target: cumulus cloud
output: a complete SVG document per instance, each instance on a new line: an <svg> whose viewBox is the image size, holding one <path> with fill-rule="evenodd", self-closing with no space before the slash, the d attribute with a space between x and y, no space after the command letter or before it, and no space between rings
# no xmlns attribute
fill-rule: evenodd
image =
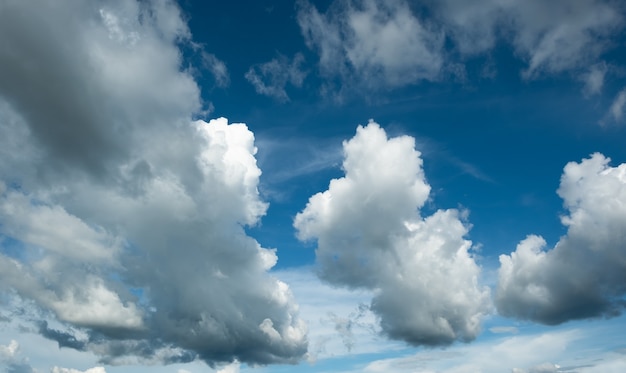
<svg viewBox="0 0 626 373"><path fill-rule="evenodd" d="M42 321L51 314L63 328L54 329L39 321L38 332L65 347L91 351L108 363L175 362L190 361L198 357L210 364L238 361L256 364L299 361L307 351L306 330L288 285L267 274L277 261L275 250L263 248L245 232L244 226L257 224L267 209L257 190L261 170L256 166L254 137L245 124L229 124L225 118L193 122L191 116L203 110L199 90L190 72L184 69L179 45L194 42L175 2L164 0L154 2L116 1L95 4L64 1L3 2L0 8L0 290L16 294L37 308Z"/></svg>
<svg viewBox="0 0 626 373"><path fill-rule="evenodd" d="M414 148L414 138L404 136L389 139L383 129L372 121L366 127L359 126L356 134L351 140L344 142L344 178L331 180L328 190L311 197L305 209L296 216L294 224L301 240L316 239L318 244L316 255L320 277L329 283L354 289L367 289L375 292L370 308L379 318L383 332L390 337L418 345L446 345L456 340L471 341L479 333L481 317L489 310L489 290L478 285L479 268L471 254L471 242L464 238L468 231L468 225L463 222L465 213L453 209L439 210L426 218L420 217L419 210L428 198L430 187L425 181L420 154Z"/></svg>
<svg viewBox="0 0 626 373"><path fill-rule="evenodd" d="M246 72L245 77L254 87L257 93L275 98L276 100L284 102L289 100L286 90L287 83L295 87L301 87L306 76L307 72L302 69L302 65L304 61L304 56L298 52L291 60L283 55L280 55L270 61L253 66Z"/></svg>
<svg viewBox="0 0 626 373"><path fill-rule="evenodd" d="M442 33L434 30L415 16L405 0L384 1L376 0L341 0L333 3L326 13L322 13L314 6L306 1L299 2L298 21L308 47L319 53L321 73L331 77L341 77L352 84L365 86L369 88L387 88L413 84L423 80L437 80L443 64L442 51L444 38Z"/></svg>
<svg viewBox="0 0 626 373"><path fill-rule="evenodd" d="M625 305L623 297L626 293L626 267L623 248L626 244L624 233L626 229L626 163L615 167L609 166L609 159L597 153L579 163L571 162L564 169L558 192L568 213L560 219L567 228L567 232L552 249L546 249L546 241L541 236L531 235L521 241L513 253L500 256L499 280L496 301L499 312L503 315L532 320L547 324L558 324L569 320L605 316L614 316L620 313Z"/></svg>
<svg viewBox="0 0 626 373"><path fill-rule="evenodd" d="M0 364L5 365L6 367L6 372L11 373L34 373L35 371L31 366L26 358L20 358L20 344L16 340L12 340L6 345L0 344Z"/></svg>

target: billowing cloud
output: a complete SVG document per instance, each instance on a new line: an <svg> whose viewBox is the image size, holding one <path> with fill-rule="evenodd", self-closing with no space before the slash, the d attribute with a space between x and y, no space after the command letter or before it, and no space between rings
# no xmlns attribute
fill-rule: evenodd
<svg viewBox="0 0 626 373"><path fill-rule="evenodd" d="M541 236L530 235L520 243L512 254L500 256L499 283L495 301L499 311L502 315L532 320L547 324L558 324L569 320L605 316L614 316L620 313L625 305L623 297L626 293L626 261L624 256L626 221L626 163L615 167L609 166L609 159L597 153L579 163L571 162L564 169L558 193L569 213L561 218L568 231L552 249L545 250L546 242Z"/></svg>
<svg viewBox="0 0 626 373"><path fill-rule="evenodd" d="M301 87L306 76L307 72L302 69L302 65L304 61L304 56L298 53L291 59L281 55L267 62L252 66L246 73L245 77L254 87L257 93L275 98L276 100L284 102L289 100L286 90L287 83L295 87Z"/></svg>
<svg viewBox="0 0 626 373"><path fill-rule="evenodd" d="M442 51L444 39L442 33L434 30L414 16L408 3L403 0L384 1L376 0L342 0L334 2L326 13L320 13L318 9L306 1L301 1L299 5L298 21L308 47L318 52L321 73L330 77L339 76L353 84L374 88L396 87L416 83L422 80L437 80L443 64Z"/></svg>
<svg viewBox="0 0 626 373"><path fill-rule="evenodd" d="M254 137L245 124L231 124L225 119L191 121L192 116L203 111L198 86L184 66L179 45L194 42L176 4L169 0L149 2L117 1L102 3L4 1L0 6L0 288L33 304L41 318L34 329L60 346L91 351L109 364L193 361L197 357L210 364L237 361L259 364L299 361L307 351L306 328L288 286L267 273L278 260L274 250L264 248L244 231L244 226L257 224L267 209L257 190L261 170L256 166ZM54 329L45 322L47 316L56 319Z"/></svg>
<svg viewBox="0 0 626 373"><path fill-rule="evenodd" d="M301 240L316 239L318 245L316 256L320 277L329 283L354 289L367 289L375 292L370 308L379 318L383 332L393 339L403 340L416 345L446 345L456 340L471 341L479 333L481 317L489 310L489 290L478 285L479 268L471 254L471 242L464 238L468 231L463 212L454 209L440 210L425 218L420 216L419 210L428 198L430 188L424 178L420 153L416 151L413 137L404 136L389 139L379 124L371 122L365 127L359 126L356 134L351 140L344 142L344 163L345 177L332 180L327 191L312 196L305 209L296 216L294 224Z"/></svg>
<svg viewBox="0 0 626 373"><path fill-rule="evenodd" d="M27 358L20 357L20 344L16 340L12 340L6 345L0 344L0 365L5 365L7 373L34 373L35 371L29 363Z"/></svg>

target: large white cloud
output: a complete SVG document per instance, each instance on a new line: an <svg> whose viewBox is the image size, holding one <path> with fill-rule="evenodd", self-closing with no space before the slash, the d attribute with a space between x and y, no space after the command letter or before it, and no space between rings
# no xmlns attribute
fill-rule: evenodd
<svg viewBox="0 0 626 373"><path fill-rule="evenodd" d="M425 181L419 152L414 149L414 138L405 136L388 139L383 128L371 121L366 127L359 126L355 137L344 143L344 165L345 177L332 180L327 191L312 196L304 210L296 216L294 224L301 239L316 239L318 246L316 254L320 277L331 284L374 291L371 308L379 317L383 332L392 338L418 345L434 345L449 344L456 340L470 341L479 333L481 317L489 310L489 290L478 285L479 268L471 254L471 242L463 238L469 231L462 212L455 210L440 210L425 218L420 216L419 210L428 198L430 187Z"/></svg>
<svg viewBox="0 0 626 373"><path fill-rule="evenodd" d="M614 316L623 310L625 303L623 297L626 293L626 235L626 163L615 167L609 166L609 159L597 153L579 163L571 162L564 169L558 193L569 213L561 218L568 231L552 249L545 250L546 243L543 237L532 235L520 242L513 254L500 256L499 280L496 301L499 312L504 315L533 320L548 324L558 324L569 320L605 316Z"/></svg>
<svg viewBox="0 0 626 373"><path fill-rule="evenodd" d="M254 136L244 124L230 124L223 118L207 122L190 120L203 109L200 91L190 72L184 70L180 43L197 48L177 5L169 0L149 2L125 1L85 2L8 1L0 3L0 282L2 290L13 292L42 311L42 321L51 315L61 323L53 328L44 322L36 324L38 332L66 347L93 351L105 362L188 361L198 356L210 364L236 360L251 363L296 362L306 353L306 330L288 286L267 273L277 260L274 250L264 249L242 227L256 224L267 209L257 190L261 170L256 166ZM215 57L212 69L217 68L223 79L227 76Z"/></svg>

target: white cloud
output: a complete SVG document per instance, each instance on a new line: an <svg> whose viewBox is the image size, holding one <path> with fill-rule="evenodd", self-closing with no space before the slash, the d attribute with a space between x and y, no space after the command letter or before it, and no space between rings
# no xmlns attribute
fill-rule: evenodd
<svg viewBox="0 0 626 373"><path fill-rule="evenodd" d="M33 306L35 319L54 314L60 323L59 331L40 322L39 333L62 346L91 351L108 363L186 362L198 357L210 364L237 360L257 364L299 361L306 353L306 328L288 286L267 273L277 261L275 250L263 248L245 232L244 225L256 225L268 207L257 191L261 170L256 166L254 137L245 124L228 124L227 119L191 122L191 117L203 110L199 89L190 72L184 69L180 44L194 45L176 2L164 0L152 2L114 1L101 4L41 1L4 3L0 8L0 177L3 187L0 198L0 291L13 292ZM258 326L272 324L273 339ZM219 78L226 70L213 60Z"/></svg>
<svg viewBox="0 0 626 373"><path fill-rule="evenodd" d="M626 89L624 89L618 93L611 106L609 111L610 115L615 122L621 122L626 108Z"/></svg>
<svg viewBox="0 0 626 373"><path fill-rule="evenodd" d="M610 167L608 158L597 153L579 163L572 162L566 165L558 191L569 213L560 219L568 229L567 234L560 239L553 249L545 250L546 242L540 236L531 235L521 242L512 254L500 256L499 282L495 301L502 315L529 319L548 324L558 324L569 320L603 316L613 316L620 313L624 306L623 297L626 292L626 268L623 258L623 250L626 240L623 233L626 229L626 164Z"/></svg>
<svg viewBox="0 0 626 373"><path fill-rule="evenodd" d="M443 41L443 34L433 30L414 16L408 3L403 0L386 1L372 0L347 1L336 1L326 13L322 14L312 5L307 2L300 2L298 21L308 46L319 53L321 73L331 76L340 76L350 84L372 88L396 87L416 83L422 80L438 80L443 63L442 53Z"/></svg>
<svg viewBox="0 0 626 373"><path fill-rule="evenodd" d="M16 340L11 340L8 345L0 345L0 358L4 360L7 360L12 358L15 357L19 350L19 344Z"/></svg>
<svg viewBox="0 0 626 373"><path fill-rule="evenodd" d="M230 83L230 77L227 66L224 62L219 59L213 54L205 52L201 53L204 66L211 72L215 80L216 86L223 88L227 87Z"/></svg>
<svg viewBox="0 0 626 373"><path fill-rule="evenodd" d="M11 373L32 373L36 372L31 366L27 358L20 357L20 344L16 340L12 340L6 345L0 344L0 365L6 365L6 372Z"/></svg>
<svg viewBox="0 0 626 373"><path fill-rule="evenodd" d="M528 79L545 74L552 74L588 66L596 61L597 57L611 46L611 36L613 32L622 28L624 24L623 6L616 2L601 0L586 0L573 2L563 1L551 2L537 1L475 0L466 2L445 1L436 5L438 9L437 16L441 18L462 54L469 55L486 52L494 48L499 39L504 39L512 43L518 53L527 63L527 67L522 74ZM596 74L594 83L598 83Z"/></svg>
<svg viewBox="0 0 626 373"><path fill-rule="evenodd" d="M583 90L586 95L593 95L601 93L604 85L605 77L608 71L608 67L606 63L602 62L594 65L590 67L588 72L582 75L582 80L585 85Z"/></svg>
<svg viewBox="0 0 626 373"><path fill-rule="evenodd" d="M291 60L284 56L280 55L270 61L252 66L246 73L245 77L254 87L257 93L275 98L276 100L284 102L289 100L286 90L287 83L295 87L301 87L306 76L307 72L301 69L304 59L303 54L297 53Z"/></svg>
<svg viewBox="0 0 626 373"><path fill-rule="evenodd" d="M367 289L375 292L370 309L379 316L383 332L392 338L415 344L434 345L451 343L456 340L470 341L479 333L481 317L489 310L489 290L478 286L479 268L470 254L471 242L463 239L469 228L461 221L463 213L456 210L441 210L423 219L418 212L429 196L430 186L425 182L420 155L414 148L414 139L407 136L388 139L384 130L371 121L366 127L359 126L355 137L344 143L344 178L331 180L328 190L311 197L305 209L296 216L294 224L300 239L316 239L318 244L316 254L320 277L329 283L355 289Z"/></svg>

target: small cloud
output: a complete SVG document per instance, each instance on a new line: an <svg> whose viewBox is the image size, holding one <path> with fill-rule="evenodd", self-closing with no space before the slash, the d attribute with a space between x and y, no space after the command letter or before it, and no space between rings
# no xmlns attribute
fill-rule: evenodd
<svg viewBox="0 0 626 373"><path fill-rule="evenodd" d="M581 80L582 80L584 84L583 91L586 96L590 96L595 95L601 93L602 89L604 85L605 77L608 70L607 64L604 62L593 65L590 67L589 71L581 76Z"/></svg>
<svg viewBox="0 0 626 373"><path fill-rule="evenodd" d="M228 70L226 64L222 61L217 58L214 54L207 53L203 51L202 54L202 60L203 66L209 70L212 74L215 80L215 83L218 87L223 88L227 87L230 83L230 78Z"/></svg>
<svg viewBox="0 0 626 373"><path fill-rule="evenodd" d="M271 97L279 101L283 102L290 101L286 91L286 86L289 84L295 87L301 87L306 76L307 72L301 69L304 62L304 56L298 52L291 60L282 54L268 62L252 66L244 76L254 87L257 93Z"/></svg>

